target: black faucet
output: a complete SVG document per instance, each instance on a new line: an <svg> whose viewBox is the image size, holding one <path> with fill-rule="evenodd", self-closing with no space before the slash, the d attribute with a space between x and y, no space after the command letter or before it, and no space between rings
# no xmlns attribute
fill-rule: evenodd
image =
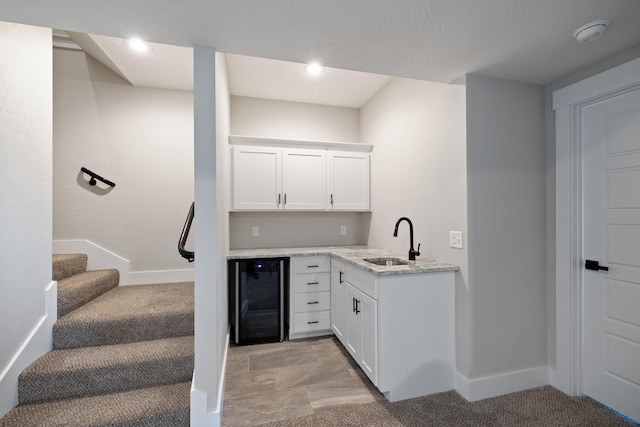
<svg viewBox="0 0 640 427"><path fill-rule="evenodd" d="M410 242L409 257L408 255L409 260L416 260L415 256L420 256L419 248L420 250L420 244L418 244L417 250L414 250L413 245L413 227L412 223L410 219L406 217L401 217L396 223L394 233L394 237L397 237L399 224L404 220L408 222L410 229Z"/></svg>

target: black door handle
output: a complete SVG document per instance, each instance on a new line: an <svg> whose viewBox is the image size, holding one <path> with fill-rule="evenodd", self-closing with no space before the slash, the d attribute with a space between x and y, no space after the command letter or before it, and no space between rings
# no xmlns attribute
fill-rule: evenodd
<svg viewBox="0 0 640 427"><path fill-rule="evenodd" d="M601 270L608 271L609 269L608 267L604 266L600 266L598 261L592 260L585 260L585 269L590 270L596 271Z"/></svg>

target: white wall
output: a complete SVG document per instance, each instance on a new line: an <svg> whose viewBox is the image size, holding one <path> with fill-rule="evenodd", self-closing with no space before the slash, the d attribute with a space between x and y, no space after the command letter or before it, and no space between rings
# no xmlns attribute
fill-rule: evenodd
<svg viewBox="0 0 640 427"><path fill-rule="evenodd" d="M466 243L467 229L465 140L465 88L462 86L395 78L361 109L361 136L363 141L374 144L373 171L373 208L368 242L369 246L389 249L402 254L409 254L409 229L406 223L401 224L397 238L393 237L395 223L402 216L410 217L414 226L414 246L421 242L420 259L436 259L459 265L460 269L456 276L456 332L459 369L466 370L466 317L467 247ZM464 249L451 249L448 244L448 231L463 231Z"/></svg>
<svg viewBox="0 0 640 427"><path fill-rule="evenodd" d="M544 124L544 89L540 86L469 75L466 80L467 104L467 159L469 286L469 325L470 329L469 378L480 378L539 367L547 365L546 316L547 312L546 289L546 222L545 190L546 182Z"/></svg>
<svg viewBox="0 0 640 427"><path fill-rule="evenodd" d="M294 102L231 96L231 133L237 135L244 135L279 138L317 140L324 141L353 142L360 142L359 127L359 110L355 108L340 107Z"/></svg>
<svg viewBox="0 0 640 427"><path fill-rule="evenodd" d="M0 234L3 246L0 259L0 417L17 403L17 375L21 370L19 365L25 365L47 350L50 330L36 333L45 315L45 289L51 284L52 274L51 228L52 206L51 194L52 178L52 133L51 30L0 22L0 121ZM28 345L35 352L25 357L23 345L33 333L41 342Z"/></svg>
<svg viewBox="0 0 640 427"><path fill-rule="evenodd" d="M230 248L235 249L311 246L352 245L364 245L367 241L369 223L371 215L367 213L339 212L306 212L302 213L282 212L267 213L263 212L234 212L230 214L232 219L230 225ZM251 236L253 226L258 226L260 235L256 237ZM340 226L346 226L347 234L343 236L340 232Z"/></svg>
<svg viewBox="0 0 640 427"><path fill-rule="evenodd" d="M309 246L352 245L366 244L370 215L365 213L331 212L303 212L251 213L231 212L230 217L230 249ZM291 139L348 142L360 142L360 118L358 109L293 102L231 96L231 134ZM260 226L260 237L252 237L252 226ZM347 226L347 236L341 236L339 228L343 225Z"/></svg>
<svg viewBox="0 0 640 427"><path fill-rule="evenodd" d="M193 268L177 254L177 242L193 197L193 97L192 92L133 87L83 52L54 48L54 148L53 239L86 239L129 260L132 272L187 269ZM88 177L80 175L82 165L117 184L112 191L96 195L96 187L87 186Z"/></svg>

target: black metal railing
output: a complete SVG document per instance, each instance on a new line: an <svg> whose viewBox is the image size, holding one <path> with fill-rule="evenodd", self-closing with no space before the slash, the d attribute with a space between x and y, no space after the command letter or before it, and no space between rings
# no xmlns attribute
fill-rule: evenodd
<svg viewBox="0 0 640 427"><path fill-rule="evenodd" d="M194 217L194 203L192 203L189 211L179 239L178 246L178 250L181 256L186 259L190 262L193 262L195 255L193 251L189 251L185 249L185 246L190 230Z"/></svg>
<svg viewBox="0 0 640 427"><path fill-rule="evenodd" d="M86 174L90 176L91 178L89 181L89 185L94 186L97 184L97 181L100 181L111 187L115 187L116 184L113 182L104 178L97 174L91 171L84 167L81 167L81 171Z"/></svg>

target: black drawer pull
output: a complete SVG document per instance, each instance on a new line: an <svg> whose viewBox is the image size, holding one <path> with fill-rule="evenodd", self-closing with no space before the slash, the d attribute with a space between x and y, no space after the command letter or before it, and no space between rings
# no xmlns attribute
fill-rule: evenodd
<svg viewBox="0 0 640 427"><path fill-rule="evenodd" d="M320 322L316 320L317 321L308 321L307 324L317 324Z"/></svg>
<svg viewBox="0 0 640 427"><path fill-rule="evenodd" d="M308 282L307 285L319 285L319 282Z"/></svg>
<svg viewBox="0 0 640 427"><path fill-rule="evenodd" d="M308 305L317 304L319 304L319 301L311 301L307 302Z"/></svg>
<svg viewBox="0 0 640 427"><path fill-rule="evenodd" d="M319 265L308 265L307 268L319 268Z"/></svg>

